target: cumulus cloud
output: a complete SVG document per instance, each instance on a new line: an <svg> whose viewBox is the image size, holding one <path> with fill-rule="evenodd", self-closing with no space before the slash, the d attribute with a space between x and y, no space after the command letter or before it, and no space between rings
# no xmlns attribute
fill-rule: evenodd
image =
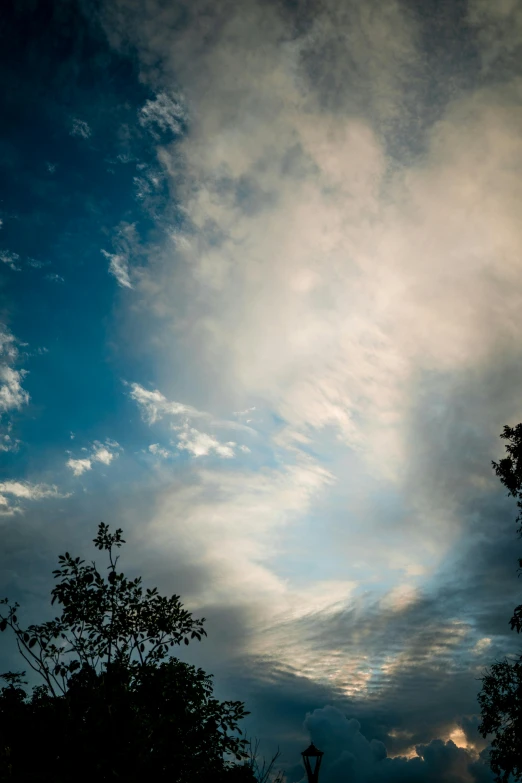
<svg viewBox="0 0 522 783"><path fill-rule="evenodd" d="M106 465L109 465L117 454L116 452L111 451L104 445L100 443L95 443L92 458L95 461L101 462Z"/></svg>
<svg viewBox="0 0 522 783"><path fill-rule="evenodd" d="M477 752L472 749L460 747L450 740L435 739L425 745L417 745L410 756L389 757L384 743L375 739L367 739L361 731L361 725L355 718L350 718L334 706L326 706L307 715L304 725L315 744L325 753L320 777L328 783L343 783L348 780L377 782L382 781L443 781L449 783L460 781L492 781L492 774Z"/></svg>
<svg viewBox="0 0 522 783"><path fill-rule="evenodd" d="M90 449L89 457L74 458L72 457L67 460L66 464L72 471L75 477L79 477L84 473L91 470L94 463L98 462L108 466L119 456L119 451L123 448L115 441L107 438L104 442L94 441ZM88 449L83 450L88 452Z"/></svg>
<svg viewBox="0 0 522 783"><path fill-rule="evenodd" d="M194 428L186 426L179 429L178 441L177 445L178 449L187 451L195 457L206 456L214 452L217 456L225 458L232 458L235 454L234 450L237 444L231 441L223 443L206 433L201 432Z"/></svg>
<svg viewBox="0 0 522 783"><path fill-rule="evenodd" d="M92 466L92 461L87 458L81 458L77 459L71 458L66 462L67 467L71 469L75 477L81 476L85 472L91 470Z"/></svg>

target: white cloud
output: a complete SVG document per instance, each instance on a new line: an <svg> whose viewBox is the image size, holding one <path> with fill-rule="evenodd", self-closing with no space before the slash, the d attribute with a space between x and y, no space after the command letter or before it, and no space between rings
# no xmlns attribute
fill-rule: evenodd
<svg viewBox="0 0 522 783"><path fill-rule="evenodd" d="M15 337L4 325L0 324L0 452L17 451L20 441L11 436L12 426L9 415L28 404L30 399L28 392L23 387L23 380L26 374L25 370L14 367L19 359L19 353Z"/></svg>
<svg viewBox="0 0 522 783"><path fill-rule="evenodd" d="M78 118L73 118L71 124L70 135L82 138L87 140L92 134L91 129L87 122Z"/></svg>
<svg viewBox="0 0 522 783"><path fill-rule="evenodd" d="M34 484L24 481L5 481L0 483L0 493L11 495L18 498L33 500L38 500L43 498L56 497L64 497L55 485L39 484Z"/></svg>
<svg viewBox="0 0 522 783"><path fill-rule="evenodd" d="M119 456L118 451L121 448L117 442L107 439L104 444L96 441L92 452L92 460L100 462L108 466L113 460Z"/></svg>
<svg viewBox="0 0 522 783"><path fill-rule="evenodd" d="M113 275L120 286L128 288L133 288L131 277L130 257L139 251L139 244L135 224L122 221L117 228L113 240L114 248L116 252L112 253L102 249L101 252L109 262L109 273Z"/></svg>
<svg viewBox="0 0 522 783"><path fill-rule="evenodd" d="M64 277L56 273L51 273L47 275L45 277L48 281L59 283L63 283L65 282Z"/></svg>
<svg viewBox="0 0 522 783"><path fill-rule="evenodd" d="M171 455L169 451L163 447L156 443L157 444L150 444L148 448L149 452L155 456L159 456L163 459L167 459Z"/></svg>
<svg viewBox="0 0 522 783"><path fill-rule="evenodd" d="M0 251L0 261L10 267L14 271L21 271L21 268L18 264L19 258L19 254L8 250Z"/></svg>
<svg viewBox="0 0 522 783"><path fill-rule="evenodd" d="M151 425L162 419L166 415L172 415L176 416L180 415L197 417L207 415L190 406L174 401L169 401L162 393L157 390L148 390L137 383L131 383L130 397L139 405L143 419Z"/></svg>
<svg viewBox="0 0 522 783"><path fill-rule="evenodd" d="M77 459L72 457L65 463L71 469L76 477L80 476L93 468L93 463L98 462L108 466L119 456L119 452L123 448L115 441L107 438L104 442L94 441L90 449L83 447L81 451L90 452L88 457L80 458Z"/></svg>
<svg viewBox="0 0 522 783"><path fill-rule="evenodd" d="M186 121L186 114L182 100L179 96L170 96L163 92L159 92L153 100L148 99L139 112L139 121L142 126L148 128L155 136L157 127L163 132L168 131L179 135L182 131L182 123Z"/></svg>
<svg viewBox="0 0 522 783"><path fill-rule="evenodd" d="M172 151L162 150L162 160L178 188L182 162L187 189L180 188L188 229L177 233L174 244L141 276L140 292L155 313L173 325L172 352L188 344L185 373L206 368L222 398L260 399L295 431L318 439L322 432L335 430L340 440L363 455L370 471L399 483L407 466L409 440L408 417L419 372L458 372L482 366L502 345L512 352L519 350L514 335L522 330L518 291L522 238L516 211L521 186L509 161L522 160L519 125L512 109L485 89L448 106L444 117L425 138L425 156L409 168L393 168L376 117L396 121L402 98L401 68L415 58L416 32L395 2L389 13L383 4L372 3L373 28L366 10L329 2L334 16L319 15L313 29L326 42L337 22L344 31L353 15L370 35L369 66L377 68L374 115L344 113L344 105L328 108L304 76L302 64L310 54L314 36L292 47L280 47L281 20L274 10L268 29L255 2L223 21L223 31L193 76L177 58L201 32L196 28L164 54L187 82L187 99L195 112L190 134ZM233 66L252 45L253 52L240 76ZM263 48L253 44L261 24L265 36ZM359 38L357 56L366 62ZM170 362L168 348L161 359Z"/></svg>
<svg viewBox="0 0 522 783"><path fill-rule="evenodd" d="M124 256L120 254L112 254L102 249L102 253L109 261L109 273L115 277L120 286L130 288L132 288L129 273L129 266L128 259Z"/></svg>
<svg viewBox="0 0 522 783"><path fill-rule="evenodd" d="M29 394L23 389L22 384L23 379L26 373L24 370L17 370L12 366L17 360L19 355L15 339L11 332L5 327L0 324L0 414L19 409L29 402Z"/></svg>
<svg viewBox="0 0 522 783"><path fill-rule="evenodd" d="M89 458L78 459L70 458L66 464L73 472L74 476L81 476L85 472L91 470L92 466L92 462Z"/></svg>
<svg viewBox="0 0 522 783"><path fill-rule="evenodd" d="M234 448L237 444L231 441L226 443L222 443L210 435L199 431L195 428L186 426L180 429L177 445L178 449L187 451L195 457L207 456L212 453L224 458L231 458L235 456Z"/></svg>
<svg viewBox="0 0 522 783"><path fill-rule="evenodd" d="M35 501L51 498L66 498L70 495L61 493L55 485L42 484L35 484L25 481L5 481L0 483L0 515L7 516L23 512L23 507L17 504L13 505L11 499Z"/></svg>
<svg viewBox="0 0 522 783"><path fill-rule="evenodd" d="M24 370L16 370L7 365L0 365L0 411L6 411L18 409L29 402L29 396L22 386L22 381L25 374Z"/></svg>
<svg viewBox="0 0 522 783"><path fill-rule="evenodd" d="M250 428L235 421L215 420L207 413L185 404L169 400L158 390L147 390L139 384L133 382L130 394L131 398L136 401L141 409L142 418L151 425L159 421L165 416L175 417L183 420L181 424L172 424L171 429L177 432L177 448L182 451L186 451L195 457L207 456L211 454L224 458L234 458L237 449L244 453L251 453L247 445L239 445L234 441L223 442L214 436L191 426L190 419L195 418L206 419L210 426L233 430L238 429L253 432ZM149 450L156 448L156 443Z"/></svg>

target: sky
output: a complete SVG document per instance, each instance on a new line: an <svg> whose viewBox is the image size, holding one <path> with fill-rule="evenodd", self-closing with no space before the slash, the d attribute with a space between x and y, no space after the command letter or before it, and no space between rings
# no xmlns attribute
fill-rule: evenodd
<svg viewBox="0 0 522 783"><path fill-rule="evenodd" d="M251 712L245 726L270 756L279 745L288 783L301 781L300 751L312 740L325 752L321 783L461 783L490 781L476 700L485 666L518 648L508 622L518 597L515 507L494 475L490 462L503 454L502 427L522 421L522 222L522 3L518 0L189 0L17 0L3 7L0 55L0 593L21 602L28 622L45 617L57 555L66 550L88 557L99 520L125 531L124 567L164 592L180 594L188 609L207 618L208 639L182 653L214 674L219 698L242 698ZM17 667L12 649L3 645L2 666Z"/></svg>

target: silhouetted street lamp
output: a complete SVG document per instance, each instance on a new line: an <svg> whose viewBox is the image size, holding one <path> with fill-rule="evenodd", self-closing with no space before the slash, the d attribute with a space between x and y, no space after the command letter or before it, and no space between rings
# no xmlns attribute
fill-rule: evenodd
<svg viewBox="0 0 522 783"><path fill-rule="evenodd" d="M323 755L323 752L317 749L312 742L309 747L304 751L302 753L304 764L308 779L308 783L318 783L318 777Z"/></svg>

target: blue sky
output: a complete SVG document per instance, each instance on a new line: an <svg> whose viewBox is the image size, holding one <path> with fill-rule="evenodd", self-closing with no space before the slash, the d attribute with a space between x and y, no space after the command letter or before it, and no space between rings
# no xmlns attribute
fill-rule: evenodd
<svg viewBox="0 0 522 783"><path fill-rule="evenodd" d="M86 554L99 519L126 530L128 567L166 591L180 593L193 611L208 618L209 638L189 655L215 674L219 693L245 699L252 712L249 725L268 752L279 743L291 783L300 779L299 752L310 736L328 745L327 783L345 779L486 780L489 774L478 758L485 744L477 734L477 679L487 663L515 648L507 623L517 595L514 509L490 470L503 448L498 436L504 424L521 421L520 166L522 162L520 49L522 13L519 3L325 2L321 3L84 1L20 3L9 12L0 66L3 87L0 150L0 413L0 520L3 541L1 591L23 602L30 617L43 612L55 558L64 548Z"/></svg>

